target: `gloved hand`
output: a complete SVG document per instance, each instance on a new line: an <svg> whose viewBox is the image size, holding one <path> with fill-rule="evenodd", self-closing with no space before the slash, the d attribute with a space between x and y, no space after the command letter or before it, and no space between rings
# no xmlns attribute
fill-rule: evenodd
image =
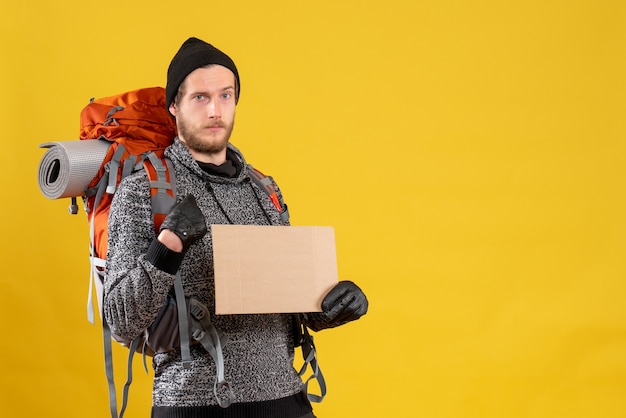
<svg viewBox="0 0 626 418"><path fill-rule="evenodd" d="M343 324L358 319L367 313L368 307L368 301L364 293L357 285L350 281L341 281L333 288L332 288L322 301L322 312L325 319L331 323L338 325Z"/></svg>
<svg viewBox="0 0 626 418"><path fill-rule="evenodd" d="M205 219L200 209L198 208L197 203L193 195L187 195L179 202L174 205L162 224L160 230L168 229L177 235L181 240L183 244L183 251L185 251L192 243L201 238L206 234L207 230Z"/></svg>

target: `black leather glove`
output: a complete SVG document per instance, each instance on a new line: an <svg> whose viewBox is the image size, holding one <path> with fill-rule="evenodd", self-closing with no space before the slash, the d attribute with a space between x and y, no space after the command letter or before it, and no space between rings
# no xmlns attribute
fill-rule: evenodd
<svg viewBox="0 0 626 418"><path fill-rule="evenodd" d="M207 231L206 221L201 211L198 207L195 198L191 195L187 195L179 202L174 205L162 224L160 230L168 229L174 233L182 240L183 247L184 252L191 244L205 235Z"/></svg>
<svg viewBox="0 0 626 418"><path fill-rule="evenodd" d="M322 302L322 310L324 318L331 323L338 325L343 324L358 319L367 313L368 307L368 301L364 293L357 285L350 281L340 281L325 297Z"/></svg>

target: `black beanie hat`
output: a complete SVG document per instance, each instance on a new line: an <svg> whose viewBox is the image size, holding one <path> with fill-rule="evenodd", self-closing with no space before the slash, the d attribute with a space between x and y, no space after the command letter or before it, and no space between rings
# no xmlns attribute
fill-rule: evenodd
<svg viewBox="0 0 626 418"><path fill-rule="evenodd" d="M166 105L168 109L175 98L180 85L189 74L195 70L210 64L216 64L226 67L234 73L236 80L236 102L239 98L240 86L239 74L233 60L224 53L213 46L197 38L193 37L186 40L173 58L169 66L167 74L166 97Z"/></svg>

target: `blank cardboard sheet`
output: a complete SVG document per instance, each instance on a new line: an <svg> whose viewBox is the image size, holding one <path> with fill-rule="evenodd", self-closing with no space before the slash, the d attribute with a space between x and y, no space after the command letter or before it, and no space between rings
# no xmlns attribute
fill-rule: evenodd
<svg viewBox="0 0 626 418"><path fill-rule="evenodd" d="M212 225L215 283L215 298L216 314L284 313L305 312L320 312L322 299L330 289L337 284L338 278L334 229L326 226L267 226L245 225Z"/></svg>

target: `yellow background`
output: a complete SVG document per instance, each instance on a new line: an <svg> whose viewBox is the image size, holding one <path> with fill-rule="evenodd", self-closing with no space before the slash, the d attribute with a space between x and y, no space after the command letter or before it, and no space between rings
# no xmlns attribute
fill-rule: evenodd
<svg viewBox="0 0 626 418"><path fill-rule="evenodd" d="M77 139L79 112L91 97L102 97L140 87L164 85L167 64L187 36L197 36L228 52L239 67L243 88L233 140L251 162L277 179L287 199L294 224L335 226L341 278L357 281L368 294L372 309L361 321L316 335L321 364L329 386L328 398L314 410L321 417L626 417L625 199L626 3L622 1L467 1L453 0L168 2L16 1L2 0L0 19L1 203L0 347L2 417L108 417L100 328L87 324L85 308L88 282L88 231L84 214L67 215L68 201L48 201L37 189L37 170L44 141ZM127 417L149 416L151 376L143 374L138 361ZM126 350L116 348L119 387L121 383Z"/></svg>

